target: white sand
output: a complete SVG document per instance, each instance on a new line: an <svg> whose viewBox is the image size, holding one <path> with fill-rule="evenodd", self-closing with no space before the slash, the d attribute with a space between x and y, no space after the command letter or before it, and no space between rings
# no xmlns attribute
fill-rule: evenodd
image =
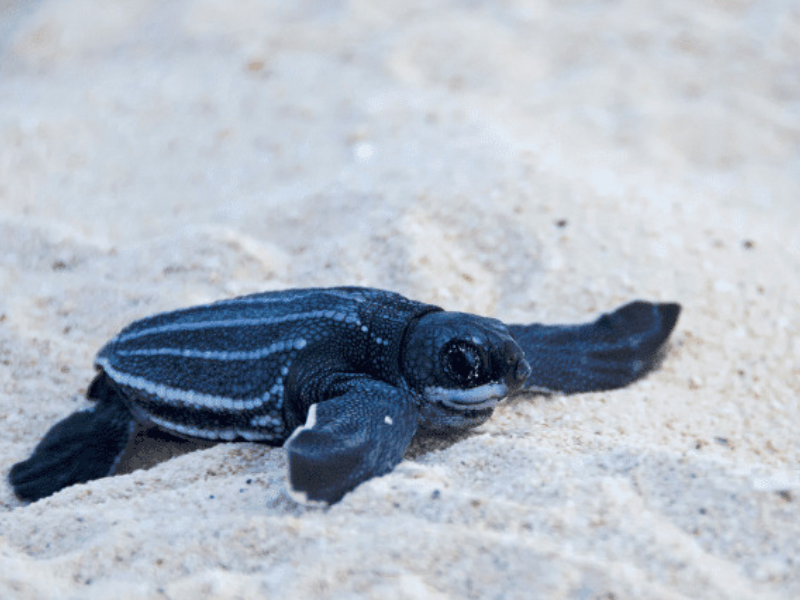
<svg viewBox="0 0 800 600"><path fill-rule="evenodd" d="M663 368L627 390L551 399L528 395L502 407L490 422L466 437L417 444L394 473L363 485L328 511L300 509L282 493L286 466L282 450L248 443L219 445L160 462L147 438L123 475L73 487L33 505L21 506L5 482L0 487L0 599L487 598L664 599L800 598L800 11L795 0L560 2L294 2L5 0L0 8L0 472L26 457L48 427L83 404L94 353L120 326L151 313L246 292L306 285L362 284L394 289L414 298L514 321L579 321L638 297L682 302L684 312Z"/></svg>

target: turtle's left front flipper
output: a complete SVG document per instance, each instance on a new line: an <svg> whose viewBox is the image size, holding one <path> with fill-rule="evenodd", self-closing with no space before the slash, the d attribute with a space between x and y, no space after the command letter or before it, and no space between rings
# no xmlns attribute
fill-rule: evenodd
<svg viewBox="0 0 800 600"><path fill-rule="evenodd" d="M643 301L634 301L600 317L595 322L579 325L509 325L508 329L524 352L532 371L523 388L529 390L573 393L606 390L622 387L645 375L657 363L660 351L676 324L681 307L674 303L654 303Z"/></svg>
<svg viewBox="0 0 800 600"><path fill-rule="evenodd" d="M417 429L417 411L410 393L385 383L369 379L357 379L347 384L342 394L310 407L305 425L296 430L286 443L288 454L291 492L302 500L322 501L328 503L337 502L346 493L368 479L388 473L400 462Z"/></svg>

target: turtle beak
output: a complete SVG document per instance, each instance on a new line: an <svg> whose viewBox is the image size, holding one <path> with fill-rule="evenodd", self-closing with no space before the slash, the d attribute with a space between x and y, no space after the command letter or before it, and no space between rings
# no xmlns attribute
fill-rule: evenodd
<svg viewBox="0 0 800 600"><path fill-rule="evenodd" d="M511 393L521 388L527 380L532 371L531 367L525 358L524 354L517 344L509 341L504 348L506 373L505 382Z"/></svg>
<svg viewBox="0 0 800 600"><path fill-rule="evenodd" d="M522 387L530 375L532 370L526 359L522 358L517 361L515 366L509 370L509 372L506 378L506 383L510 390L516 390Z"/></svg>

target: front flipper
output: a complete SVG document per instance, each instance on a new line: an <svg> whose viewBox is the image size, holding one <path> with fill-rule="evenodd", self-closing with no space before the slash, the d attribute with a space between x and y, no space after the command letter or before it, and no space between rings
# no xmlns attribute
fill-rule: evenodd
<svg viewBox="0 0 800 600"><path fill-rule="evenodd" d="M358 379L347 385L341 394L331 399L311 406L305 425L296 430L286 443L288 455L291 492L300 496L302 500L322 501L328 503L337 502L346 493L368 479L385 474L400 462L417 429L417 410L409 393L386 383L367 379Z"/></svg>
<svg viewBox="0 0 800 600"><path fill-rule="evenodd" d="M531 391L562 392L571 393L606 390L625 386L646 374L657 362L660 350L676 324L680 311L679 304L634 301L602 316L592 323L580 325L511 325L507 328L523 350L532 371L522 389Z"/></svg>

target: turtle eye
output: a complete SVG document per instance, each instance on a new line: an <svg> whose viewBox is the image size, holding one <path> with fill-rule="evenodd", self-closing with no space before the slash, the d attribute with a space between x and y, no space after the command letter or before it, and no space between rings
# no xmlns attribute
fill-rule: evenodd
<svg viewBox="0 0 800 600"><path fill-rule="evenodd" d="M472 344L462 341L454 341L445 346L443 353L443 364L445 372L453 382L462 387L472 387L481 383L485 375L485 370L482 355L478 348Z"/></svg>

